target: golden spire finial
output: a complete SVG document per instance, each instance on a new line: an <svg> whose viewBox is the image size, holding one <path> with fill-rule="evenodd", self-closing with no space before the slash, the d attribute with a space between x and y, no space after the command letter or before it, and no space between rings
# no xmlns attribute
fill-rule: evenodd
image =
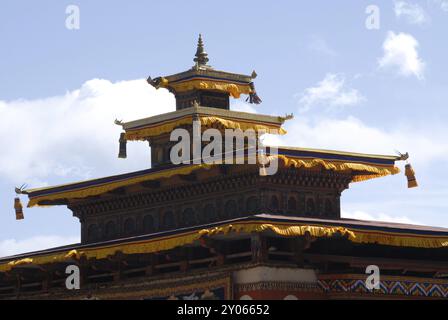
<svg viewBox="0 0 448 320"><path fill-rule="evenodd" d="M197 49L194 60L198 66L206 66L209 60L208 58L208 54L206 52L204 48L204 44L202 39L202 35L200 33L199 35Z"/></svg>

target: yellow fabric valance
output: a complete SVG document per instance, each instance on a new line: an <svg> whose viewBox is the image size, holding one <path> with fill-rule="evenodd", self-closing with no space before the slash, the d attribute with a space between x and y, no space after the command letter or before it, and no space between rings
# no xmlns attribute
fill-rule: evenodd
<svg viewBox="0 0 448 320"><path fill-rule="evenodd" d="M355 237L354 233L343 227L316 226L306 225L293 225L257 223L241 224L237 223L213 228L211 229L204 229L199 231L200 235L211 236L217 234L227 234L231 232L243 233L260 232L269 230L274 232L276 234L287 237L296 236L303 236L307 233L314 237L330 237L339 234L343 236L348 236L349 239L354 239Z"/></svg>
<svg viewBox="0 0 448 320"><path fill-rule="evenodd" d="M308 168L321 167L328 170L339 171L352 171L352 182L358 182L389 175L393 175L399 173L400 169L392 164L393 165L385 165L357 162L349 162L337 160L327 160L316 158L296 158L289 156L280 155L276 156L269 156L268 158L278 157L278 158L284 166L299 168Z"/></svg>
<svg viewBox="0 0 448 320"><path fill-rule="evenodd" d="M196 89L209 90L214 90L226 92L230 94L234 98L239 98L241 94L248 94L253 93L253 89L251 87L249 83L245 84L241 84L231 83L224 81L201 79L197 79L187 80L179 82L169 82L166 79L160 83L160 87L168 88L168 87L173 89L177 92L183 92L192 90Z"/></svg>
<svg viewBox="0 0 448 320"><path fill-rule="evenodd" d="M28 207L36 206L42 201L50 201L60 199L80 199L105 193L118 188L146 181L156 180L163 178L169 178L175 175L182 175L189 174L195 170L202 168L213 166L213 164L198 164L172 168L135 177L125 178L121 180L111 181L99 184L94 183L80 188L74 188L71 190L63 190L59 192L47 192L49 193L36 196L30 196ZM340 171L349 171L352 176L352 181L357 182L399 173L400 169L392 165L383 165L368 163L347 162L336 160L326 160L315 158L295 158L290 156L279 155L275 156L269 156L268 158L278 157L281 166L292 166L296 168L311 168L320 167L327 170ZM37 190L28 190L29 193L35 192Z"/></svg>
<svg viewBox="0 0 448 320"><path fill-rule="evenodd" d="M28 265L32 264L39 265L60 262L67 261L71 259L75 260L79 259L81 255L79 254L77 250L72 250L68 252L59 253L48 255L39 256L14 260L4 264L0 264L0 272L8 271L17 266L24 265Z"/></svg>
<svg viewBox="0 0 448 320"><path fill-rule="evenodd" d="M285 130L278 125L258 122L251 122L235 119L231 120L213 116L198 116L201 122L201 126L208 127L217 127L227 129L238 129L245 130L252 129L257 132L262 131L273 134L278 134L283 135L287 133ZM192 124L193 118L191 115L179 119L151 126L138 129L127 130L125 136L127 141L141 140L145 140L148 138L170 132L181 125Z"/></svg>
<svg viewBox="0 0 448 320"><path fill-rule="evenodd" d="M355 243L372 243L377 244L403 247L436 248L448 247L448 236L421 235L406 233L392 232L376 230L366 230L327 225L315 225L294 223L267 223L263 221L245 221L220 226L208 229L199 230L158 238L99 247L52 254L25 258L12 261L0 265L0 272L10 271L15 266L30 264L43 264L66 261L70 259L78 259L82 256L88 258L102 259L119 252L126 254L137 254L158 252L193 243L202 237L220 234L262 232L269 230L280 236L289 237L303 236L308 233L309 235L317 238L330 237L337 235L342 236Z"/></svg>
<svg viewBox="0 0 448 320"><path fill-rule="evenodd" d="M186 175L197 169L211 166L207 164L198 164L172 168L172 169L149 173L148 174L116 181L108 182L101 184L94 185L68 191L63 191L39 196L31 197L28 203L28 207L32 207L39 204L39 202L44 200L48 201L60 199L80 199L105 193L118 188L146 181L156 180L163 178L168 178L175 175ZM28 193L33 192L33 190L29 190Z"/></svg>
<svg viewBox="0 0 448 320"><path fill-rule="evenodd" d="M281 128L279 125L275 125L264 123L262 124L253 122L230 120L217 117L208 116L206 117L200 117L201 123L202 126L211 127L215 127L229 129L240 129L244 131L252 129L256 132L262 131L267 133L274 134L278 134L283 135L287 133L285 129Z"/></svg>
<svg viewBox="0 0 448 320"><path fill-rule="evenodd" d="M386 232L366 231L356 232L356 238L353 239L353 242L358 243L370 243L402 247L432 248L448 247L448 237L440 237L420 235L404 234L390 233Z"/></svg>

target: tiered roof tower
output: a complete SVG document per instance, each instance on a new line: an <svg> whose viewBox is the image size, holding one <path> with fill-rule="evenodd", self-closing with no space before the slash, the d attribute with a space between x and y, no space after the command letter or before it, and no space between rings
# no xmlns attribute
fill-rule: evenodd
<svg viewBox="0 0 448 320"><path fill-rule="evenodd" d="M166 297L177 298L181 294L193 292L203 298L278 298L291 297L335 298L339 294L333 284L355 283L365 275L365 265L380 263L390 284L382 294L393 295L398 280L393 278L396 269L410 271L421 278L411 280L415 287L420 286L428 297L438 292L448 297L448 283L429 281L420 267L409 259L426 259L425 270L433 275L448 269L446 254L448 233L446 229L341 219L340 196L353 183L395 174L399 172L394 162L406 159L408 155L390 156L281 146L275 154L267 149L266 158L278 160L278 171L272 175L261 174L259 162L238 164L191 162L174 164L169 155L174 142L170 140L170 133L177 128L183 128L193 134L195 120L201 124L201 133L212 127L225 134L226 129L254 130L257 138L266 131L287 134L282 125L290 116L261 115L230 110L229 99L248 94L248 103L261 103L253 85L254 71L250 76L215 70L209 64L209 59L200 35L193 67L184 72L164 77L148 78L148 83L157 88L166 88L176 96L176 111L129 122L116 121L122 128L119 157L126 158L126 142L147 141L151 147L152 168L139 171L58 186L16 191L29 197L28 207L65 205L81 223L81 243L7 258L0 259L0 296L13 297L22 294L32 297L81 297L89 292L102 298L121 297L144 298ZM80 266L83 276L83 290L70 294L63 290L63 268L71 263ZM342 291L354 297L367 290L362 281L355 291Z"/></svg>

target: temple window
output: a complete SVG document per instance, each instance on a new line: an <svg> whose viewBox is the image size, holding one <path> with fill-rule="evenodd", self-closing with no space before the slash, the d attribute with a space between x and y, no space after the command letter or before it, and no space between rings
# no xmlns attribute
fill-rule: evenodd
<svg viewBox="0 0 448 320"><path fill-rule="evenodd" d="M296 211L297 209L297 203L295 197L290 197L288 201L288 209L291 211Z"/></svg>
<svg viewBox="0 0 448 320"><path fill-rule="evenodd" d="M299 194L297 204L297 212L300 213L305 213L305 198L304 194Z"/></svg>
<svg viewBox="0 0 448 320"><path fill-rule="evenodd" d="M100 236L99 233L99 229L97 225L95 224L93 224L89 226L88 231L87 237L89 242L94 242L98 240L99 240Z"/></svg>
<svg viewBox="0 0 448 320"><path fill-rule="evenodd" d="M193 209L189 208L187 208L182 212L181 219L181 225L184 226L191 226L195 224L195 215Z"/></svg>
<svg viewBox="0 0 448 320"><path fill-rule="evenodd" d="M110 239L116 237L117 234L117 230L115 222L111 221L109 221L106 225L106 234L105 232L106 239Z"/></svg>
<svg viewBox="0 0 448 320"><path fill-rule="evenodd" d="M164 230L174 228L175 225L173 212L169 211L163 215L162 224L162 229Z"/></svg>
<svg viewBox="0 0 448 320"><path fill-rule="evenodd" d="M228 200L225 205L225 207L224 212L226 217L230 217L233 218L238 216L237 204L236 203L234 200Z"/></svg>
<svg viewBox="0 0 448 320"><path fill-rule="evenodd" d="M259 207L259 202L257 197L253 196L252 196L248 198L246 202L247 214L255 214Z"/></svg>
<svg viewBox="0 0 448 320"><path fill-rule="evenodd" d="M271 210L277 211L279 208L279 202L277 196L276 197L275 195L271 197L271 201L270 206Z"/></svg>
<svg viewBox="0 0 448 320"><path fill-rule="evenodd" d="M149 233L154 232L154 218L150 215L145 215L143 219L143 229L144 233Z"/></svg>
<svg viewBox="0 0 448 320"><path fill-rule="evenodd" d="M133 218L128 218L125 220L124 227L124 231L125 235L132 235L135 231L135 222Z"/></svg>
<svg viewBox="0 0 448 320"><path fill-rule="evenodd" d="M306 202L306 214L309 215L315 215L316 213L316 209L314 200L312 198L308 198Z"/></svg>
<svg viewBox="0 0 448 320"><path fill-rule="evenodd" d="M207 204L204 208L202 214L202 220L205 222L212 222L217 220L215 207L214 206L213 204Z"/></svg>

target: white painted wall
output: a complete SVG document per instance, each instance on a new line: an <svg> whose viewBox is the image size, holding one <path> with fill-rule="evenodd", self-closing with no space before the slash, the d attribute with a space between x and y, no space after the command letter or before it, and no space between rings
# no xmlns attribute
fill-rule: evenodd
<svg viewBox="0 0 448 320"><path fill-rule="evenodd" d="M239 284L255 283L265 281L277 281L294 282L317 283L317 278L316 273L310 269L304 269L292 268L278 267L258 266L253 268L236 271L234 272L233 277L234 283Z"/></svg>

